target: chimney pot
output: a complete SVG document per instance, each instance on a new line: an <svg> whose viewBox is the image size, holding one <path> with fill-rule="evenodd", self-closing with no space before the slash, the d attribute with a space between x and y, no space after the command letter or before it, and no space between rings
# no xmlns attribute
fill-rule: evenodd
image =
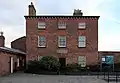
<svg viewBox="0 0 120 83"><path fill-rule="evenodd" d="M1 36L3 36L3 32L2 31L0 32Z"/></svg>
<svg viewBox="0 0 120 83"><path fill-rule="evenodd" d="M73 17L74 16L82 16L83 14L81 10L77 9L78 10L74 9Z"/></svg>
<svg viewBox="0 0 120 83"><path fill-rule="evenodd" d="M33 2L30 2L32 3L28 6L29 10L29 16L36 16L36 10L33 4Z"/></svg>
<svg viewBox="0 0 120 83"><path fill-rule="evenodd" d="M0 35L0 47L4 47L5 41L5 37L3 36L3 32L1 30Z"/></svg>

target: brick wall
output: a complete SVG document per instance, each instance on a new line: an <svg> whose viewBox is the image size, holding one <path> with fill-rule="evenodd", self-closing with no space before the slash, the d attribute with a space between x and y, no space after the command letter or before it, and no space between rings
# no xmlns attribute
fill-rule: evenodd
<svg viewBox="0 0 120 83"><path fill-rule="evenodd" d="M98 19L88 19L90 18L83 19L79 19L75 18L67 20L69 19L65 18L67 19L61 19L58 21L62 21L66 22L67 26L68 27L64 30L60 30L57 28L58 20L59 19L43 18L27 18L26 21L26 51L27 55L26 56L27 60L33 60L37 59L38 56L45 56L52 55L58 57L66 57L67 62L69 62L71 56L73 58L73 62L76 62L77 64L78 56L85 55L87 58L87 64L96 64L98 61ZM68 51L67 53L62 53L64 54L57 53L57 50L61 49L63 49L62 48L58 48L57 41L57 37L60 36L63 35L67 37L67 47L65 48L63 48L64 49ZM81 35L86 36L87 41L87 45L86 48L78 48L78 36ZM47 43L47 47L45 48L39 48L38 45L38 36L45 36L46 38ZM37 27L38 20L39 21L45 21L47 26L45 30L39 30ZM84 30L78 30L77 22L86 22L87 24L87 28Z"/></svg>
<svg viewBox="0 0 120 83"><path fill-rule="evenodd" d="M17 49L22 51L25 52L26 52L26 37L25 36L20 38L19 38L11 42L11 48Z"/></svg>
<svg viewBox="0 0 120 83"><path fill-rule="evenodd" d="M17 63L17 58L22 56L17 55L12 53L4 52L1 51L0 54L0 75L6 75L10 74L10 57L13 57L13 69L16 70L14 69L18 70L20 69L15 66L15 63Z"/></svg>

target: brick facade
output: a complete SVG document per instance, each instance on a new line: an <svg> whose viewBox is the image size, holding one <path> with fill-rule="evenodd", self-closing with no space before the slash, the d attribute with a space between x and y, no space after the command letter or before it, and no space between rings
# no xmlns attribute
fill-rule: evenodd
<svg viewBox="0 0 120 83"><path fill-rule="evenodd" d="M37 60L38 58L38 56L47 56L51 55L57 57L57 58L64 57L66 58L66 64L68 64L71 60L72 59L74 63L77 63L78 61L78 56L82 56L82 55L86 56L86 59L87 65L92 64L97 64L98 62L98 20L99 16L38 16L35 15L31 16L25 16L26 20L26 60ZM58 45L58 36L66 36L66 40L67 44L66 48L59 48ZM86 36L86 47L84 48L79 48L78 45L78 36ZM38 47L38 36L45 36L46 38L46 47L42 48ZM61 22L65 22L67 26L66 29L62 30L59 30L58 27L58 22ZM78 23L80 22L86 22L87 26L86 29L78 29ZM46 24L46 28L42 30L38 29L38 22L43 22L43 20ZM62 50L67 51L64 53L58 53L58 50ZM29 15L31 15L30 13ZM34 12L34 9L33 10Z"/></svg>

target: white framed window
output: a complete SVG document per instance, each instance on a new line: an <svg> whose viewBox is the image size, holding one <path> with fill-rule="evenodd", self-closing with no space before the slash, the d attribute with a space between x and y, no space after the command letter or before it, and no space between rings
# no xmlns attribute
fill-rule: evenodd
<svg viewBox="0 0 120 83"><path fill-rule="evenodd" d="M66 23L64 22L58 22L58 29L66 29Z"/></svg>
<svg viewBox="0 0 120 83"><path fill-rule="evenodd" d="M78 28L81 29L85 29L86 27L86 23L84 22L80 22L82 23L78 23Z"/></svg>
<svg viewBox="0 0 120 83"><path fill-rule="evenodd" d="M86 37L84 36L79 36L78 41L78 47L86 47Z"/></svg>
<svg viewBox="0 0 120 83"><path fill-rule="evenodd" d="M38 56L38 60L41 60L43 57L44 56Z"/></svg>
<svg viewBox="0 0 120 83"><path fill-rule="evenodd" d="M38 36L38 47L46 47L46 38L43 36Z"/></svg>
<svg viewBox="0 0 120 83"><path fill-rule="evenodd" d="M46 25L46 23L44 22L38 22L38 29L45 29Z"/></svg>
<svg viewBox="0 0 120 83"><path fill-rule="evenodd" d="M58 39L58 47L66 47L66 36L59 36Z"/></svg>
<svg viewBox="0 0 120 83"><path fill-rule="evenodd" d="M78 56L78 64L82 66L80 67L85 67L86 65L86 56Z"/></svg>

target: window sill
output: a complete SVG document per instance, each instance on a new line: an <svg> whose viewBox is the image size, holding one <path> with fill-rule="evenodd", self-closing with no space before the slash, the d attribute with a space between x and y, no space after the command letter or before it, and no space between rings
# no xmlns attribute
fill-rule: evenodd
<svg viewBox="0 0 120 83"><path fill-rule="evenodd" d="M66 30L66 28L58 28L58 30Z"/></svg>
<svg viewBox="0 0 120 83"><path fill-rule="evenodd" d="M80 48L87 48L85 47L77 47Z"/></svg>
<svg viewBox="0 0 120 83"><path fill-rule="evenodd" d="M38 28L38 30L45 30L47 28Z"/></svg>
<svg viewBox="0 0 120 83"><path fill-rule="evenodd" d="M86 28L78 28L78 30L86 30Z"/></svg>
<svg viewBox="0 0 120 83"><path fill-rule="evenodd" d="M59 47L58 45L58 48L67 48L65 47Z"/></svg>
<svg viewBox="0 0 120 83"><path fill-rule="evenodd" d="M38 46L38 48L46 48L46 46Z"/></svg>

